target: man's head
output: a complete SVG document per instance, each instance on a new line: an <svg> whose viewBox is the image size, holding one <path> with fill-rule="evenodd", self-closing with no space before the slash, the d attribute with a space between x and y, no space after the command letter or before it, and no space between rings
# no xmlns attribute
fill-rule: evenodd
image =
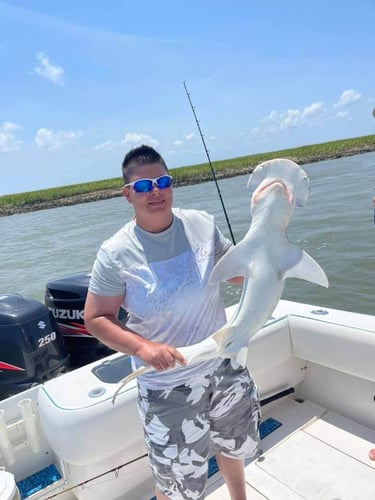
<svg viewBox="0 0 375 500"><path fill-rule="evenodd" d="M122 167L125 184L122 189L123 194L129 203L133 205L137 225L150 232L157 233L162 231L169 227L173 219L172 208L173 198L172 179L168 174L168 169L163 159L159 153L149 146L143 145L132 150L125 156Z"/></svg>
<svg viewBox="0 0 375 500"><path fill-rule="evenodd" d="M151 164L160 163L165 169L166 173L169 172L166 164L164 160L160 154L155 150L151 147L146 145L141 146L131 150L126 154L122 164L122 171L124 180L124 184L128 184L131 180L135 173L138 167Z"/></svg>

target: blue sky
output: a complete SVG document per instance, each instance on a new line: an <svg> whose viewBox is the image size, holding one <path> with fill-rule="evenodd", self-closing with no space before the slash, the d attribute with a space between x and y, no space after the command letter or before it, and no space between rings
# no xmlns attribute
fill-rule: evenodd
<svg viewBox="0 0 375 500"><path fill-rule="evenodd" d="M142 0L59 0L0 0L0 195L118 177L124 153L143 142L155 146L165 158L171 168L205 162L206 156L183 85L186 81L213 161L250 154L375 133L375 121L371 113L375 105L375 4L373 0L310 1L162 0L158 2Z"/></svg>

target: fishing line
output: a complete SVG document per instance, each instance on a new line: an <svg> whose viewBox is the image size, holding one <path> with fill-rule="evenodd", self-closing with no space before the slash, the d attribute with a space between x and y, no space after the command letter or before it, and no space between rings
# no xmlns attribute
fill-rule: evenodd
<svg viewBox="0 0 375 500"><path fill-rule="evenodd" d="M201 130L200 124L196 114L194 106L193 106L191 98L187 88L185 80L183 83L187 97L189 101L194 117L204 148L208 161L211 171L212 176L215 183L216 187L222 207L225 217L230 234L232 241L234 245L236 244L230 223L225 206L217 180L215 171L212 164L209 153L208 149L207 149L203 134Z"/></svg>

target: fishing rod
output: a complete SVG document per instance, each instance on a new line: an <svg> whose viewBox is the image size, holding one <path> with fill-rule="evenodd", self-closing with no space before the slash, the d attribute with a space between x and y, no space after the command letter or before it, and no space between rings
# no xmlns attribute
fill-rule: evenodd
<svg viewBox="0 0 375 500"><path fill-rule="evenodd" d="M185 80L183 83L187 97L189 101L194 117L204 148L208 161L211 171L212 176L216 186L219 197L223 210L232 241L234 245L236 244L230 223L225 206L223 200L219 186L217 181L216 174L211 161L208 149L207 149L203 134L201 130L200 124L196 114L194 106L193 106L191 98L187 88Z"/></svg>

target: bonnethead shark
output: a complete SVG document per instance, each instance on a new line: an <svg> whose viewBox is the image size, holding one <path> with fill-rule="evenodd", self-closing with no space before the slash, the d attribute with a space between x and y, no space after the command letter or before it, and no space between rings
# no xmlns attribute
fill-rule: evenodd
<svg viewBox="0 0 375 500"><path fill-rule="evenodd" d="M213 283L240 276L244 277L243 287L239 303L233 315L223 327L199 343L178 348L188 365L216 357L233 359L242 366L246 365L249 340L261 329L271 316L283 292L286 278L299 278L328 288L328 279L322 268L312 257L288 240L287 231L295 206L305 206L309 193L309 180L304 170L293 161L286 159L274 159L262 163L255 168L248 181L247 188L251 196L251 224L247 233L241 241L230 249L215 265L210 276L209 283ZM113 397L112 402L125 384L142 374L155 369L146 365L139 368L122 380Z"/></svg>

